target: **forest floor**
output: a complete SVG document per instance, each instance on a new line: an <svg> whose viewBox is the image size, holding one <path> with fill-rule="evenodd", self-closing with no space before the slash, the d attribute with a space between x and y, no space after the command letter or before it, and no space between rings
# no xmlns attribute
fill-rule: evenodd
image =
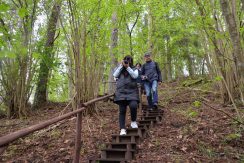
<svg viewBox="0 0 244 163"><path fill-rule="evenodd" d="M182 83L176 82L162 84L159 88L159 93L160 105L164 107L165 114L161 123L157 125L149 131L149 137L144 140L139 146L139 151L132 163L155 162L244 162L244 141L242 131L235 121L222 112L213 109L219 109L234 117L235 113L232 106L222 106L220 98L212 83L199 84L191 87L183 87ZM15 142L10 145L0 158L0 162L30 162L34 163L41 162L70 162L74 149L75 123L75 118L63 121L46 129L37 132ZM110 102L98 102L93 116L87 116L83 118L82 131L82 139L81 162L87 162L87 158L94 156L98 156L100 152L111 139L111 134L119 133L118 122L118 106ZM0 136L2 136L16 130L42 121L69 112L70 108L64 110L65 104L51 104L38 111L33 112L31 116L26 119L16 119L10 120L4 119L0 119ZM144 95L143 102L146 103ZM130 122L129 115L127 122Z"/></svg>

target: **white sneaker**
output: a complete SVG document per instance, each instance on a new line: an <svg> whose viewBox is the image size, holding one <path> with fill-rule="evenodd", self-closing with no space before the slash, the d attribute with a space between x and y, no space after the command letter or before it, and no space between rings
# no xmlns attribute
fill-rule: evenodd
<svg viewBox="0 0 244 163"><path fill-rule="evenodd" d="M121 129L120 134L121 135L126 135L126 130L125 129Z"/></svg>
<svg viewBox="0 0 244 163"><path fill-rule="evenodd" d="M131 127L134 128L138 128L137 122L135 121L133 122L131 122Z"/></svg>

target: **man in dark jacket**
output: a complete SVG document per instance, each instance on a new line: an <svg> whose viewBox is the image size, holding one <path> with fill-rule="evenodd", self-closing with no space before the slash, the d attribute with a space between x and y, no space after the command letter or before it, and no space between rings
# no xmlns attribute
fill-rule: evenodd
<svg viewBox="0 0 244 163"><path fill-rule="evenodd" d="M142 80L144 81L144 86L146 93L148 104L150 109L154 108L157 109L158 103L158 94L157 92L158 82L162 83L162 79L161 72L157 63L151 60L151 53L145 53L144 57L145 61L145 64L143 64L141 72L142 76Z"/></svg>

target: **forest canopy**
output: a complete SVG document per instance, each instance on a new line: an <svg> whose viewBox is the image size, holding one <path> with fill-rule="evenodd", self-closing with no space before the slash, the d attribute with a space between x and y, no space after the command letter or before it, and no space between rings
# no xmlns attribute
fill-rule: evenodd
<svg viewBox="0 0 244 163"><path fill-rule="evenodd" d="M72 101L73 109L77 109L80 104L103 93L103 82L113 81L112 72L125 55L130 55L134 57L135 62L143 63L143 53L151 52L154 60L158 62L163 76L163 81L170 81L188 76L193 77L204 75L210 80L215 80L222 96L223 103L232 104L244 104L243 98L244 88L244 55L243 51L244 43L244 0L213 0L207 1L193 0L70 0L0 0L0 113L9 117L27 117L29 110L37 109L48 101L63 102ZM113 85L109 82L106 86L109 92L113 91Z"/></svg>

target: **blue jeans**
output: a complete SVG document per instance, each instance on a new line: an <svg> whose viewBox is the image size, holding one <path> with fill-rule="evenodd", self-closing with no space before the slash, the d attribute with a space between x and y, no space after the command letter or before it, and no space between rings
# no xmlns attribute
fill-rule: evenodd
<svg viewBox="0 0 244 163"><path fill-rule="evenodd" d="M158 95L157 90L158 84L157 80L155 80L151 82L147 81L144 82L144 86L146 93L148 103L149 107L153 107L153 105L158 103Z"/></svg>

